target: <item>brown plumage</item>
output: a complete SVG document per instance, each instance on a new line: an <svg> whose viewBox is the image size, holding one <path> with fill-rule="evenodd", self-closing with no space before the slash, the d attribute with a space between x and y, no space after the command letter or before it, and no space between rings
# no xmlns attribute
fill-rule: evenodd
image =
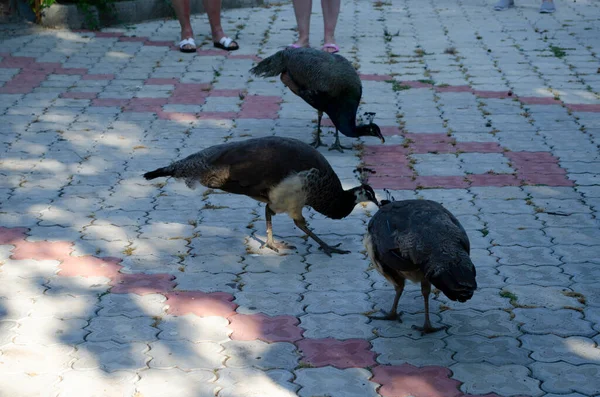
<svg viewBox="0 0 600 397"><path fill-rule="evenodd" d="M367 123L357 125L357 112L362 94L362 84L357 72L349 61L339 54L332 54L311 48L290 48L282 50L263 60L249 72L261 77L270 77L280 75L281 81L293 92L318 111L318 125L316 138L312 144L315 148L321 145L320 136L320 126L323 112L328 115L336 128L336 140L330 149L343 151L339 141L338 130L348 137L373 136L385 141L379 127L371 121L375 113L366 114Z"/></svg>
<svg viewBox="0 0 600 397"><path fill-rule="evenodd" d="M383 201L379 210L370 221L364 241L365 246L374 265L383 276L395 286L396 294L392 308L385 319L397 319L397 305L404 288L406 279L420 283L425 303L425 322L423 327L414 327L426 333L441 329L432 327L429 318L429 306L428 299L432 284L439 289L450 299L454 301L464 302L470 299L477 287L475 267L470 259L470 242L464 229L457 219L439 203L427 200Z"/></svg>
<svg viewBox="0 0 600 397"><path fill-rule="evenodd" d="M292 218L295 224L317 242L326 254L348 252L327 245L308 228L302 213L303 206L309 206L329 218L340 219L348 216L358 202L372 201L378 204L372 188L367 185L361 185L349 190L344 190L338 177L323 155L309 145L295 139L272 136L222 144L210 147L169 165L144 174L147 180L168 176L183 179L188 186L193 188L197 182L209 188L220 189L230 193L246 195L267 204L265 211L267 230L267 239L266 246L276 251L280 245L273 242L271 218L273 214L285 212Z"/></svg>

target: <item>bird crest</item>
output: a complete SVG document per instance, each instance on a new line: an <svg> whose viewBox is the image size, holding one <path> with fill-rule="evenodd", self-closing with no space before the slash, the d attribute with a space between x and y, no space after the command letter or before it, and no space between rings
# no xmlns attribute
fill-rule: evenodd
<svg viewBox="0 0 600 397"><path fill-rule="evenodd" d="M358 179L361 184L366 184L368 181L368 175L370 174L374 174L377 172L367 167L358 167L352 172L356 174Z"/></svg>
<svg viewBox="0 0 600 397"><path fill-rule="evenodd" d="M380 201L381 205L382 206L383 206L392 202L396 201L394 197L393 197L391 193L388 189L385 188L383 189L386 194L386 199Z"/></svg>
<svg viewBox="0 0 600 397"><path fill-rule="evenodd" d="M357 120L357 125L367 125L372 124L376 114L375 112L364 112L364 114L363 115L358 117Z"/></svg>

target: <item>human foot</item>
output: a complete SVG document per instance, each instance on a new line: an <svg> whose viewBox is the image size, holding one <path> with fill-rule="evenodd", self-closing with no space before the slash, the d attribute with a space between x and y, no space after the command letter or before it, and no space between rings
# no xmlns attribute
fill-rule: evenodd
<svg viewBox="0 0 600 397"><path fill-rule="evenodd" d="M539 11L541 13L554 13L556 10L556 8L552 0L543 0Z"/></svg>
<svg viewBox="0 0 600 397"><path fill-rule="evenodd" d="M334 43L327 43L323 45L322 50L329 53L334 54L340 51L340 48Z"/></svg>
<svg viewBox="0 0 600 397"><path fill-rule="evenodd" d="M494 6L494 10L498 11L502 11L512 7L514 7L514 0L499 0Z"/></svg>

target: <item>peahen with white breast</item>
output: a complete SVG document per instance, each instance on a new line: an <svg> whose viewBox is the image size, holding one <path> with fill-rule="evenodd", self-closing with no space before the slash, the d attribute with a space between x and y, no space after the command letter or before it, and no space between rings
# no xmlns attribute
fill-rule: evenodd
<svg viewBox="0 0 600 397"><path fill-rule="evenodd" d="M386 142L379 127L372 122L375 113L365 113L367 123L357 125L357 112L362 94L362 85L359 76L351 63L345 58L338 54L333 54L311 48L289 48L280 51L262 61L249 71L253 74L262 77L270 77L280 75L281 81L293 92L318 111L318 125L316 137L312 145L316 147L323 145L320 138L322 114L326 113L336 127L336 139L330 150L335 149L341 151L348 149L340 145L338 130L347 137L375 136Z"/></svg>
<svg viewBox="0 0 600 397"><path fill-rule="evenodd" d="M429 317L429 296L432 284L440 290L450 299L454 301L464 302L470 299L477 287L476 278L476 270L470 258L470 242L464 229L457 219L439 203L427 200L416 200L394 201L382 200L380 209L370 220L364 242L373 264L386 279L394 285L396 295L390 312L383 319L393 320L398 317L397 310L398 302L404 288L406 279L421 283L421 289L425 304L425 321L423 327L413 327L425 334L443 329L432 327Z"/></svg>
<svg viewBox="0 0 600 397"><path fill-rule="evenodd" d="M210 188L223 190L230 193L246 195L266 204L265 213L267 233L266 246L276 251L284 247L293 248L282 244L275 243L273 239L271 217L277 213L287 213L298 227L319 244L322 250L329 256L333 253L349 253L325 243L308 228L302 213L303 206L310 206L318 212L332 219L340 219L348 216L359 202L371 201L378 205L373 188L364 184L345 191L338 177L323 155L309 145L295 139L271 136L216 145L200 151L170 165L144 174L144 178L149 180L161 177L173 177L183 179L189 188L193 188L197 182Z"/></svg>

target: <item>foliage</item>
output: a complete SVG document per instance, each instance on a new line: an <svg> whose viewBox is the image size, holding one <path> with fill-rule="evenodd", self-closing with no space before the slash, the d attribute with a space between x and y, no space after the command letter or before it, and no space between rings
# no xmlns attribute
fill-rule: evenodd
<svg viewBox="0 0 600 397"><path fill-rule="evenodd" d="M101 18L105 17L110 18L115 17L114 8L114 3L119 0L74 0L69 3L74 3L83 14L85 27L92 30L95 30L99 28L101 23ZM36 16L36 22L40 24L42 15L44 9L49 7L56 3L56 0L28 0Z"/></svg>
<svg viewBox="0 0 600 397"><path fill-rule="evenodd" d="M43 9L47 8L54 4L57 0L29 0L29 2L35 14L36 18L36 23L40 23Z"/></svg>

